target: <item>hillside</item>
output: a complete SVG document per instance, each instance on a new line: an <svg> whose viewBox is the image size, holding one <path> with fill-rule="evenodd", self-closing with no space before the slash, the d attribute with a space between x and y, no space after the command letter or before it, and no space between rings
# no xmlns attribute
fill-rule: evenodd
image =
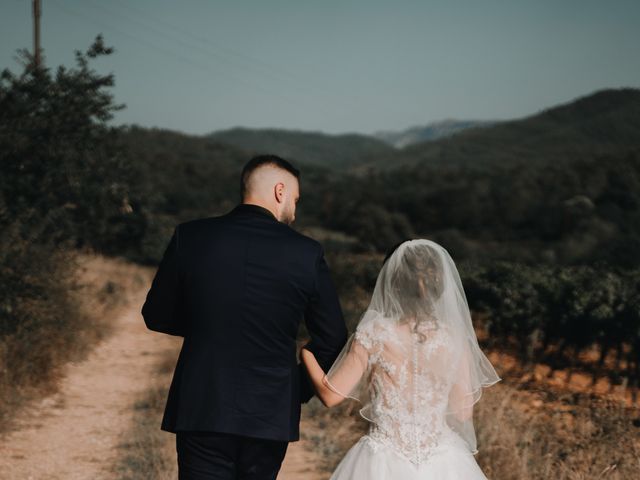
<svg viewBox="0 0 640 480"><path fill-rule="evenodd" d="M128 258L141 262L157 261L174 226L181 221L222 214L231 209L240 199L239 173L253 153L210 137L191 135L163 129L148 129L134 126L121 129L119 138L122 143L127 166L136 173L129 199L133 214L127 218L127 225L123 228L122 245L139 245L140 251L125 252ZM325 194L337 172L317 165L309 164L301 167L301 201L299 226L318 224Z"/></svg>
<svg viewBox="0 0 640 480"><path fill-rule="evenodd" d="M437 122L433 122L423 126L418 126L399 131L382 131L374 134L375 137L397 148L404 148L418 143L446 138L463 131L473 128L481 128L491 126L497 122L491 121L457 120L444 120Z"/></svg>
<svg viewBox="0 0 640 480"><path fill-rule="evenodd" d="M517 121L461 132L451 137L397 150L387 146L369 162L345 168L328 168L296 161L302 170L298 228L317 226L357 239L356 247L381 251L403 238L424 234L446 243L459 258L503 258L532 261L543 253L547 261L565 263L605 260L615 264L640 265L637 199L640 150L640 93L634 89L602 91ZM131 164L138 167L142 175L132 192L132 206L137 214L126 230L126 240L139 242L144 251L129 257L141 261L158 258L171 227L178 221L221 213L231 208L238 197L238 173L253 152L223 143L223 135L191 136L169 131L132 128L123 133ZM277 138L294 138L302 143L288 146L303 151L305 137L321 139L324 154L338 147L349 137L279 131ZM353 248L350 242L339 242L339 248ZM345 154L354 158L357 146Z"/></svg>
<svg viewBox="0 0 640 480"><path fill-rule="evenodd" d="M640 89L603 90L562 105L544 110L539 113L522 119L504 122L485 128L463 131L451 137L409 146L392 157L379 157L371 164L383 168L387 168L401 165L442 164L466 166L484 166L511 165L521 163L533 164L552 163L611 155L619 155L640 148Z"/></svg>
<svg viewBox="0 0 640 480"><path fill-rule="evenodd" d="M229 199L238 197L238 174L247 159L249 154L241 149L202 137L166 130L131 127L122 132L121 138L125 145L128 158L144 172L136 191L146 190L153 194L154 204L152 208L155 212L171 215L181 212L187 217L196 213L203 213L203 209L212 212L230 207Z"/></svg>
<svg viewBox="0 0 640 480"><path fill-rule="evenodd" d="M393 155L395 149L391 146L378 139L364 135L354 134L330 135L318 132L310 132L275 129L260 129L235 128L211 133L208 138L256 153L274 153L298 164L309 164L340 169L346 168L368 162L373 157Z"/></svg>

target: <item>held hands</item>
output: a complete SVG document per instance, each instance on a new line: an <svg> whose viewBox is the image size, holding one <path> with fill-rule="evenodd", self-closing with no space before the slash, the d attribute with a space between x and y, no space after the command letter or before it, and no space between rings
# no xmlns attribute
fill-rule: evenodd
<svg viewBox="0 0 640 480"><path fill-rule="evenodd" d="M325 384L324 380L326 375L324 371L311 351L305 348L306 345L301 348L300 354L301 359L304 364L318 397L325 406L330 407L334 406L341 402L345 398L336 394Z"/></svg>

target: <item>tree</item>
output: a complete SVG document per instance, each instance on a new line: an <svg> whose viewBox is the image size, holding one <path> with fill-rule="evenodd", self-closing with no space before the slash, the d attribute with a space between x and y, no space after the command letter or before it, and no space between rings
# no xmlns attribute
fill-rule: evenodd
<svg viewBox="0 0 640 480"><path fill-rule="evenodd" d="M125 107L114 103L112 95L108 89L114 85L114 75L101 75L89 67L92 59L112 53L112 48L106 47L100 35L86 52L75 51L76 68L68 69L60 65L54 74L46 65L36 65L28 52L19 52L24 64L23 73L15 74L5 68L0 75L0 190L6 210L3 215L4 221L20 218L38 232L37 239L61 244L106 246L119 236L118 229L126 225L126 217L134 216L128 201L128 184L133 173L124 160L119 142L118 129L107 125L114 112Z"/></svg>

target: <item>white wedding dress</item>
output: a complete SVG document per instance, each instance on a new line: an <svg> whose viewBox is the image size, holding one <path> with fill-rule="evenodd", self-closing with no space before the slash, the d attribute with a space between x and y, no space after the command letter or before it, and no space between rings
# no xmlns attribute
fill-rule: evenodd
<svg viewBox="0 0 640 480"><path fill-rule="evenodd" d="M371 420L368 433L359 439L343 458L332 475L332 480L486 480L467 444L446 422L446 407L452 385L432 374L426 367L435 356L447 357L445 361L450 362L447 339L443 330L436 331L423 343L414 342L414 353L408 358L397 358L392 340L397 335L370 335L360 330L355 333L353 349L358 350L358 344L366 349L371 370L370 381L371 396L368 411L362 415ZM343 364L343 368L347 368L348 362Z"/></svg>
<svg viewBox="0 0 640 480"><path fill-rule="evenodd" d="M473 419L473 405L480 399L482 388L496 383L500 378L479 348L473 329L465 296L453 261L442 247L429 240L412 240L403 244L383 266L369 307L362 317L355 331L323 380L325 385L342 396L362 402L360 414L370 422L368 432L355 443L342 459L332 475L330 480L487 480L474 457L477 450Z"/></svg>

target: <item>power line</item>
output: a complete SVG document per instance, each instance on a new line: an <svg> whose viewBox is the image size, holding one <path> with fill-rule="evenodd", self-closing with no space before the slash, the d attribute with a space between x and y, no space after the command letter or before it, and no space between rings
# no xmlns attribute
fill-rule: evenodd
<svg viewBox="0 0 640 480"><path fill-rule="evenodd" d="M181 34L189 37L208 47L213 47L216 49L228 52L221 54L234 58L243 60L247 62L246 64L254 68L258 65L263 65L272 75L274 69L280 73L281 68L273 65L258 58L255 58L224 46L220 46L220 44L199 35L194 34L193 32L182 29L168 22L162 20L145 17L145 19L152 22L170 29ZM119 2L121 6L130 11L146 16L148 13L125 2ZM291 77L290 72L286 72L286 76L276 75L278 80L290 80ZM220 53L214 51L214 55L220 56ZM208 54L211 51L207 50Z"/></svg>
<svg viewBox="0 0 640 480"><path fill-rule="evenodd" d="M256 62L268 67L268 63L261 61L256 61L250 57L245 56L237 53L236 57L243 57L249 59L249 62L242 63L238 63L228 59L224 54L221 54L214 49L204 47L201 43L210 44L207 40L201 37L183 31L166 22L162 22L151 19L145 19L154 23L164 25L173 30L182 34L180 36L169 33L175 40L191 50L195 50L200 52L207 58L214 56L234 69L239 68L246 71L256 70ZM160 35L164 40L168 35L166 30L160 30L156 27L145 23L139 19L134 19L108 9L99 3L93 2L93 6L97 7L107 14L133 23L155 34ZM290 83L292 79L291 75L285 76L274 74L271 70L263 68L262 70L280 83ZM301 88L299 84L293 82L293 85L298 92L306 97L316 97L313 93L304 88ZM326 102L321 102L319 109L328 114L333 116L335 112L326 108ZM197 39L200 44L195 44L183 38L182 33ZM145 14L143 11L136 8L129 9ZM340 104L337 109L344 109L344 105Z"/></svg>
<svg viewBox="0 0 640 480"><path fill-rule="evenodd" d="M279 93L268 90L261 86L252 85L243 79L231 75L225 71L215 70L208 64L203 64L179 53L160 47L156 43L149 42L130 33L95 19L89 16L70 9L57 0L51 0L63 11L70 15L81 18L106 29L128 37L139 43L144 45L149 48L156 50L190 65L217 75L222 75L228 77L235 83L244 85L252 90L257 90L269 96L276 96L288 103L294 103L290 99L283 97Z"/></svg>
<svg viewBox="0 0 640 480"><path fill-rule="evenodd" d="M210 48L227 51L221 54L243 61L252 68L258 67L279 81L284 81L289 82L293 80L301 81L306 84L306 80L299 77L289 70L283 70L281 66L274 65L259 58L250 56L226 46L221 46L220 43L212 41L211 39L196 34L191 31L185 30L163 20L145 17L147 20L163 26L181 34L185 35ZM149 13L131 5L125 1L120 1L121 6L130 11L146 16ZM323 91L333 96L332 92L325 90ZM220 56L220 53L214 50L214 54ZM208 54L212 50L206 50Z"/></svg>
<svg viewBox="0 0 640 480"><path fill-rule="evenodd" d="M351 97L341 98L339 103L335 103L329 108L328 104L299 84L305 85L309 82L296 80L296 75L285 71L279 67L228 48L222 47L228 53L220 53L219 46L207 38L179 28L171 23L147 17L149 13L127 4L121 4L127 9L146 16L144 21L111 11L101 4L90 2L90 6L98 8L116 20L123 19L145 29L163 40L170 36L176 41L186 47L188 53L201 52L208 60L212 55L232 68L247 71L258 69L277 80L279 84L285 83L292 84L305 101L315 97L317 101L313 106L313 111L322 111L331 118L355 110L362 112L368 111L370 115L379 115L379 109L373 108L369 102L359 102ZM70 9L57 0L52 0L67 14L82 18L102 27L126 36L147 47L163 53L202 70L227 77L236 84L240 84L253 91L258 91L271 97L276 97L291 105L300 105L299 101L287 95L267 89L261 84L255 84L246 81L244 76L239 77L229 73L228 69L214 69L210 62L203 63L191 57L183 55L183 49L180 53L160 47L157 42L150 42L140 37L97 20L91 16ZM333 100L335 95L325 89L321 89ZM163 25L167 29L160 29L157 25ZM165 30L173 30L174 34ZM184 39L185 36L194 40Z"/></svg>
<svg viewBox="0 0 640 480"><path fill-rule="evenodd" d="M249 66L251 70L259 66L262 71L279 82L287 83L294 86L298 92L307 96L310 95L317 98L317 96L307 88L300 85L307 85L309 82L289 70L283 70L282 68L225 46L220 47L219 43L213 42L212 40L180 28L166 21L149 17L148 12L135 7L124 1L120 1L121 6L130 11L145 16L145 20L160 25L180 34L178 41L203 52L208 56L213 54L219 58L225 56L246 63L239 68ZM324 108L325 102L320 103L320 109L333 116L336 109L343 113L355 109L362 111L367 109L370 114L378 114L378 110L370 108L370 104L354 101L351 97L341 98L339 105L333 102L331 113ZM333 100L335 96L334 92L321 88L313 88ZM196 40L200 45L184 42L183 35ZM105 9L100 3L100 8L112 15L117 14ZM130 17L120 15L120 17L132 22ZM221 48L229 53L222 54L217 50ZM167 34L166 30L160 31L153 29L163 35ZM222 59L229 64L229 58ZM153 28L145 25L146 29ZM230 65L235 66L232 60ZM206 49L201 45L207 45Z"/></svg>

